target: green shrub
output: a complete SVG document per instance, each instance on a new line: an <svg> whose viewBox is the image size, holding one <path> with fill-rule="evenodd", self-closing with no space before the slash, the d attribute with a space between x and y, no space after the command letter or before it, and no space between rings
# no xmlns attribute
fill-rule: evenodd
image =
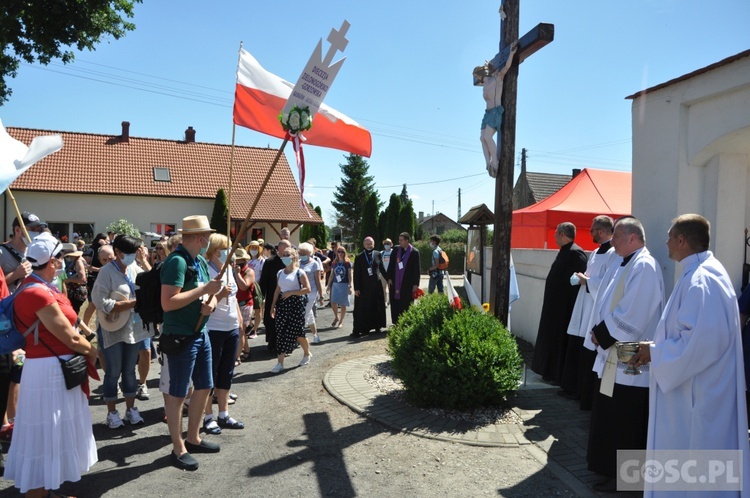
<svg viewBox="0 0 750 498"><path fill-rule="evenodd" d="M502 404L509 395L517 390L521 376L522 359L518 351L515 340L496 318L471 308L458 311L451 308L446 297L440 294L432 294L420 298L400 317L399 322L389 333L389 349L395 374L403 381L408 399L417 406L456 409L468 409Z"/></svg>

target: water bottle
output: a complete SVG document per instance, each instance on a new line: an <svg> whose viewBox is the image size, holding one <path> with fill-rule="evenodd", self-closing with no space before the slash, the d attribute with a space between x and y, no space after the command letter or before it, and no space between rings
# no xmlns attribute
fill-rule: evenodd
<svg viewBox="0 0 750 498"><path fill-rule="evenodd" d="M18 355L17 355L15 363L16 366L21 367L24 365L26 355L22 353Z"/></svg>

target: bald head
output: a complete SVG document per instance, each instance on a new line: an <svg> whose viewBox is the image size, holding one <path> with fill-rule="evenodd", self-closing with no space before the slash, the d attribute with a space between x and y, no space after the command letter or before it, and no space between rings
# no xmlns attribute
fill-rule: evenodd
<svg viewBox="0 0 750 498"><path fill-rule="evenodd" d="M277 251L280 255L285 249L292 247L290 241L286 239L281 239L278 244Z"/></svg>
<svg viewBox="0 0 750 498"><path fill-rule="evenodd" d="M374 244L375 246L374 240L373 238L368 236L364 239L363 244L364 248L369 251L370 250L374 249Z"/></svg>
<svg viewBox="0 0 750 498"><path fill-rule="evenodd" d="M111 245L107 244L100 247L98 253L98 257L100 262L102 266L114 260L115 258L114 250Z"/></svg>

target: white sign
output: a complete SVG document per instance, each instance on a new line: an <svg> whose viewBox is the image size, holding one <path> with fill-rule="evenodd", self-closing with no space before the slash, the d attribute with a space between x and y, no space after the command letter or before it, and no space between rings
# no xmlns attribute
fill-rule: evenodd
<svg viewBox="0 0 750 498"><path fill-rule="evenodd" d="M322 38L319 42L296 84L282 111L285 116L295 106L302 108L309 107L311 118L317 113L332 83L345 61L345 57L331 65L331 62L337 51L343 52L349 42L345 36L350 26L349 22L344 20L339 30L332 29L327 39L331 45L325 57L322 57Z"/></svg>

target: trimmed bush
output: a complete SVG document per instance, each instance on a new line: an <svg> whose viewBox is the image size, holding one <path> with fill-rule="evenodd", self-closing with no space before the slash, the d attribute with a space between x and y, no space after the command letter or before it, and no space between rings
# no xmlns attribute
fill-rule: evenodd
<svg viewBox="0 0 750 498"><path fill-rule="evenodd" d="M448 254L449 260L448 274L458 275L462 274L464 269L465 249L466 243L441 243L440 247ZM429 246L429 241L422 241L412 242L415 248L419 250L420 256L420 269L423 274L428 274L428 269L431 265L432 250Z"/></svg>
<svg viewBox="0 0 750 498"><path fill-rule="evenodd" d="M400 317L399 322L389 333L389 350L396 375L403 381L408 399L417 406L465 410L480 407L501 405L509 395L517 390L521 377L522 360L514 339L496 318L471 308L458 311L451 308L445 295L432 294L420 298Z"/></svg>

